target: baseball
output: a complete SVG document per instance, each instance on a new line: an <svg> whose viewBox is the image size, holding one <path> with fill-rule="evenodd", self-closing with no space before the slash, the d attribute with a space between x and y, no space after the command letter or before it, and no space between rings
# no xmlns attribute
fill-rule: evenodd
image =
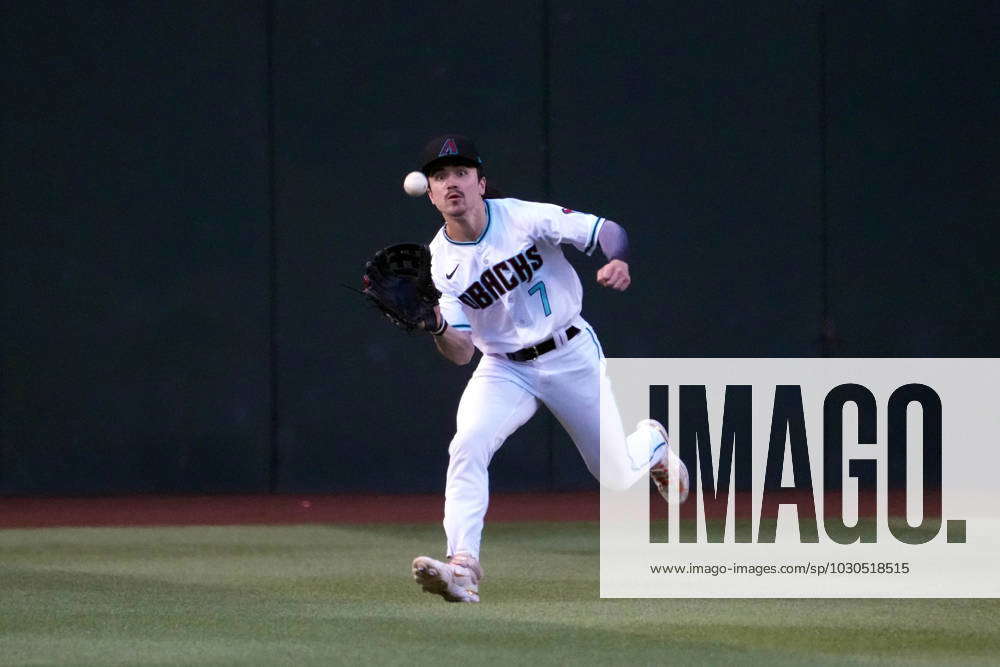
<svg viewBox="0 0 1000 667"><path fill-rule="evenodd" d="M422 196L426 193L428 186L428 182L426 177L421 171L411 171L405 178L403 184L403 188L406 193L411 196L416 197Z"/></svg>

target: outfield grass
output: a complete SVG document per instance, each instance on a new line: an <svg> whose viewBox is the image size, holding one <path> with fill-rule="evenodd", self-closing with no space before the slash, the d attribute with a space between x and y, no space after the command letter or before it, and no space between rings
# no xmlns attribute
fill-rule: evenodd
<svg viewBox="0 0 1000 667"><path fill-rule="evenodd" d="M598 595L598 528L592 522L489 525L484 547L486 575L482 605L451 605L420 591L410 578L409 563L416 554L440 555L444 540L439 526L329 526L47 529L0 531L0 664L264 664L651 664L855 664L859 663L996 664L1000 655L1000 600L599 600Z"/></svg>

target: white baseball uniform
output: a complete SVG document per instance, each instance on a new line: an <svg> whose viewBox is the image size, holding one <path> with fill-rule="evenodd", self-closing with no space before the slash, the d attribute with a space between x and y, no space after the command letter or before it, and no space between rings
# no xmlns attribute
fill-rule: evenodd
<svg viewBox="0 0 1000 667"><path fill-rule="evenodd" d="M443 226L430 244L433 282L442 293L440 301L441 314L453 329L470 332L473 342L484 354L465 390L458 409L456 433L449 446L444 525L448 540L447 555L463 552L479 557L480 539L488 503L488 464L504 440L534 414L540 402L545 404L569 433L591 473L604 484L626 489L647 471L654 450L659 458L663 439L649 429L639 431L626 438L605 374L603 352L593 328L581 317L582 288L578 275L563 255L561 244L568 243L589 255L595 250L604 218L552 205L509 199L486 199L486 225L476 241L458 242L449 238ZM512 361L507 355L552 340L556 347L528 361ZM611 457L615 470L601 469L600 448L602 429L605 441L621 451L621 456Z"/></svg>

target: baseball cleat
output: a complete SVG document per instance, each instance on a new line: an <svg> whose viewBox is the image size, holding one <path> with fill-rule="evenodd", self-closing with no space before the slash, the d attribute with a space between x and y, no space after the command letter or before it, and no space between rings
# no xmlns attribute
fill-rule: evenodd
<svg viewBox="0 0 1000 667"><path fill-rule="evenodd" d="M443 562L424 556L417 557L412 563L412 570L415 581L427 592L441 596L449 602L479 602L478 584L482 574L482 570L477 559L471 555L460 553L450 558L449 562Z"/></svg>
<svg viewBox="0 0 1000 667"><path fill-rule="evenodd" d="M658 462L650 467L650 475L660 495L668 502L670 501L668 491L671 485L676 485L678 489L678 497L679 503L683 503L687 498L689 493L689 475L686 466L671 448L669 438L665 428L656 420L648 419L638 422L637 429L645 427L655 430L663 439L665 451ZM671 469L676 470L676 483L671 473Z"/></svg>

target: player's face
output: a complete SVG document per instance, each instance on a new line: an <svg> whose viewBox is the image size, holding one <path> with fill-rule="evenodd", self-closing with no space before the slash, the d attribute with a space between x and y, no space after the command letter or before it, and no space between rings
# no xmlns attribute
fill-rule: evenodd
<svg viewBox="0 0 1000 667"><path fill-rule="evenodd" d="M454 217L461 217L473 208L482 206L482 198L485 192L485 178L480 178L475 167L463 165L447 165L434 172L428 179L429 185L428 195L431 201L443 215Z"/></svg>

